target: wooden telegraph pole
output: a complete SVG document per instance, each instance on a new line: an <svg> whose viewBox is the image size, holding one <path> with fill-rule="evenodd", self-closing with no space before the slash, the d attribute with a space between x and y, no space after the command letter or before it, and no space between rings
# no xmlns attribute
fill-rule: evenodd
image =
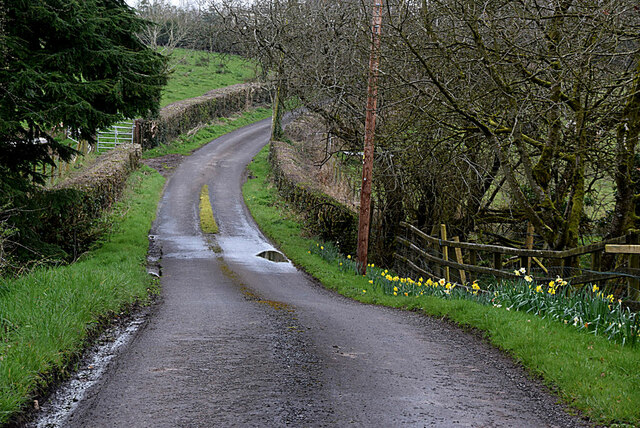
<svg viewBox="0 0 640 428"><path fill-rule="evenodd" d="M379 67L380 57L380 42L382 18L382 0L374 0L371 28L372 32L368 82L368 91L366 111L363 168L359 220L357 251L357 258L359 267L362 274L366 273L368 253L368 247L371 213L371 186L374 154L374 138L376 117Z"/></svg>

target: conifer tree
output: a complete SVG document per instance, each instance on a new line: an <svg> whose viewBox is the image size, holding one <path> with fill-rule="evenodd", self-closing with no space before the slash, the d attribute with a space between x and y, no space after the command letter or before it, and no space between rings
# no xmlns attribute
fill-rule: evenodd
<svg viewBox="0 0 640 428"><path fill-rule="evenodd" d="M157 111L162 89L167 77L166 59L143 44L136 34L147 24L122 0L4 0L4 7L0 4L0 154L0 181L4 183L26 181L41 181L43 176L35 171L36 166L53 162L53 155L65 159L73 154L73 149L62 145L53 138L54 129L63 126L82 138L92 141L96 129L108 126L123 118L151 114Z"/></svg>

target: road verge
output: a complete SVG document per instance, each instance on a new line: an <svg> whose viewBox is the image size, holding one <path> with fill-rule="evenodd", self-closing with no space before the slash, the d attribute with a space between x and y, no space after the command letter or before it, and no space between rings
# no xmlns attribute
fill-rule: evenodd
<svg viewBox="0 0 640 428"><path fill-rule="evenodd" d="M504 351L525 367L534 376L540 377L571 408L599 424L630 424L634 426L640 424L640 385L638 374L640 363L640 349L624 347L553 321L525 313L508 311L503 308L487 307L474 302L462 300L448 300L432 297L397 297L385 295L381 290L372 287L367 278L344 272L310 251L313 246L320 244L305 232L298 221L300 217L283 204L269 178L268 148L264 148L249 166L250 178L243 187L245 201L260 228L296 265L316 278L326 287L362 302L419 311L429 315L446 318L466 329L479 332L491 343Z"/></svg>
<svg viewBox="0 0 640 428"><path fill-rule="evenodd" d="M99 243L99 247L84 255L73 265L37 269L17 279L0 278L0 412L0 424L7 423L20 412L28 409L33 399L47 390L51 383L68 376L72 364L82 352L91 338L113 319L117 319L136 304L146 304L157 287L147 274L144 265L148 244L148 235L165 180L153 170L144 167L131 174L126 187L125 196L112 212L115 229Z"/></svg>

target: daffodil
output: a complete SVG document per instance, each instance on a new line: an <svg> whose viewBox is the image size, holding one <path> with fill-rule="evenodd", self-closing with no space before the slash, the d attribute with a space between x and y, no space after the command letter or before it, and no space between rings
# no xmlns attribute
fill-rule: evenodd
<svg viewBox="0 0 640 428"><path fill-rule="evenodd" d="M598 291L599 289L600 288L596 285L598 284L593 284L592 291L594 293Z"/></svg>
<svg viewBox="0 0 640 428"><path fill-rule="evenodd" d="M533 279L530 275L526 275L524 278L525 281L529 283L530 283L534 280Z"/></svg>
<svg viewBox="0 0 640 428"><path fill-rule="evenodd" d="M478 294L478 292L480 289L479 285L474 281L472 284L473 294L476 295Z"/></svg>

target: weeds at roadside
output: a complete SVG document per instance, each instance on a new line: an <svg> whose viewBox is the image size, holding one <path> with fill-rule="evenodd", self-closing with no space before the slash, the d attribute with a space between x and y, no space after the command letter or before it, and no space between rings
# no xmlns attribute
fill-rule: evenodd
<svg viewBox="0 0 640 428"><path fill-rule="evenodd" d="M154 287L143 265L148 245L148 234L165 179L148 168L144 167L132 174L128 182L127 196L119 203L120 209L113 212L118 226L103 242L101 246L86 254L75 264L53 268L39 268L17 279L0 278L0 426L26 406L33 394L45 387L50 379L58 373L67 369L67 364L82 350L89 335L99 321L119 312L124 308L137 302L146 302Z"/></svg>

